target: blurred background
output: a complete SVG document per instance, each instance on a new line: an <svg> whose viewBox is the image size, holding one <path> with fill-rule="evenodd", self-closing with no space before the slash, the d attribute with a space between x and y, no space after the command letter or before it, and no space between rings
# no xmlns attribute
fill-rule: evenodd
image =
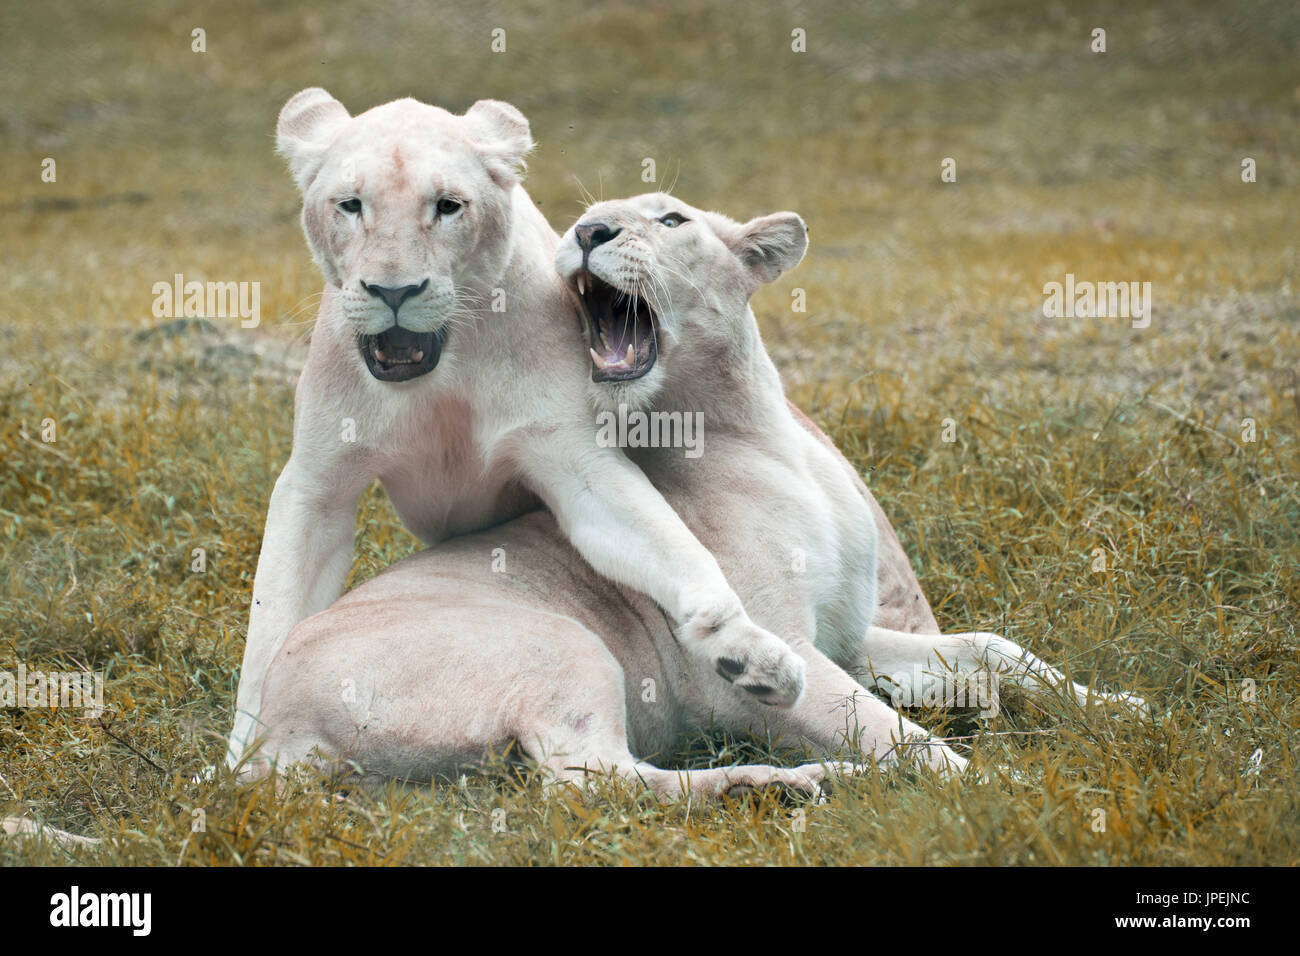
<svg viewBox="0 0 1300 956"><path fill-rule="evenodd" d="M0 290L0 658L108 668L115 710L134 717L135 740L168 766L207 761L228 724L265 504L290 442L292 387L321 282L300 235L297 194L273 147L277 111L301 87L324 86L354 112L406 95L460 112L482 97L506 99L528 115L537 144L526 186L559 231L578 217L584 192L608 198L661 188L738 218L793 208L809 222L812 244L805 263L757 296L754 310L793 399L820 421L870 481L898 529L945 627L1000 629L1043 655L1151 696L1199 702L1187 726L1208 727L1205 674L1294 683L1300 552L1297 242L1300 232L1300 8L1293 2L770 2L415 3L57 2L0 6ZM85 822L105 801L147 813L148 802L90 778L43 781L43 758L69 748L86 767L111 743L94 731L0 713L0 752L57 819ZM261 283L261 326L248 331L231 319L157 330L151 287L179 272L188 280ZM1125 318L1045 318L1043 287L1070 274L1083 281L1152 283L1151 325L1135 330ZM414 548L377 490L363 501L355 582ZM1110 852L1121 858L1168 862L1158 828ZM1296 842L1295 825L1234 853L1263 856ZM1287 751L1297 739L1295 713L1278 713L1266 733ZM206 549L206 571L192 572L193 548ZM1274 785L1297 791L1290 764ZM941 181L943 160L955 161L956 182ZM1099 548L1113 574L1090 571Z"/></svg>
<svg viewBox="0 0 1300 956"><path fill-rule="evenodd" d="M974 368L995 371L1008 349L1028 349L1053 381L1086 375L1109 388L1154 384L1168 365L1170 336L1229 345L1261 329L1223 323L1295 307L1286 280L1294 273L1299 95L1297 7L1289 3L746 3L706 3L182 3L5 5L1 18L6 275L17 324L33 309L45 319L91 310L96 323L136 324L149 315L151 282L171 275L261 282L270 332L318 285L297 233L297 196L272 148L275 116L286 98L307 85L323 85L355 112L406 94L459 112L481 97L506 98L529 115L537 143L528 187L560 231L577 216L582 188L609 197L670 185L686 200L740 216L793 207L810 222L813 247L796 283L809 291L809 314L791 317L786 288L767 297L775 346L792 350L787 370L798 382L906 366L950 345ZM1065 274L1154 283L1156 328L1140 335L1115 322L1042 321L1041 287ZM800 340L825 334L837 341L833 356L800 351ZM1214 300L1202 322L1178 322L1179 307ZM1257 162L1257 182L1240 181L1244 156ZM944 158L955 160L957 183L939 181ZM1229 348L1237 382L1248 375L1240 352ZM56 184L39 176L46 157L57 160ZM644 158L655 160L657 183L641 180ZM1091 52L1096 28L1105 29L1106 53ZM193 52L192 30L203 29L206 53ZM492 52L493 30L504 30L505 52ZM802 30L807 52L792 52L794 30ZM61 337L60 321L33 327Z"/></svg>

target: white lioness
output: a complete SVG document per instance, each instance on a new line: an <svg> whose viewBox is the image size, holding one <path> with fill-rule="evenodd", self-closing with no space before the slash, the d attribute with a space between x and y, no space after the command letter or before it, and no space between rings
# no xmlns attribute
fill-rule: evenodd
<svg viewBox="0 0 1300 956"><path fill-rule="evenodd" d="M545 502L574 546L601 575L647 594L670 616L685 647L733 683L768 703L790 706L803 688L803 663L783 640L753 624L715 561L621 450L597 445L590 432L584 356L570 301L551 264L558 237L519 184L523 157L532 146L527 120L509 104L480 100L463 117L407 98L352 116L322 89L307 89L290 98L278 118L278 144L303 195L302 227L326 282L306 364L296 394L293 449L271 497L257 572L228 760L233 767L257 736L264 673L292 626L329 605L341 593L352 560L356 502L362 490L378 477L407 527L428 544L499 522Z"/></svg>
<svg viewBox="0 0 1300 956"><path fill-rule="evenodd" d="M638 757L665 752L688 727L767 732L784 744L808 746L825 756L865 752L886 761L906 751L942 773L964 769L964 759L871 694L852 676L995 667L1004 679L1030 688L1064 684L1083 703L1090 693L1018 646L993 634L910 634L873 624L877 601L877 538L872 497L842 455L786 403L776 370L763 347L748 300L757 287L800 262L807 244L804 222L791 212L740 223L658 194L594 205L562 240L555 262L581 309L591 363L589 397L597 410L703 414L704 454L690 458L679 448L626 449L719 562L759 624L788 638L806 665L806 692L792 709L778 711L723 689L708 664L683 653L651 600L604 583L561 538L548 515L535 514L403 560L294 629L270 670L264 704L268 749L284 764L315 759L336 767L349 760L370 773L412 780L454 773L515 741L553 777L578 783L595 771L642 779L659 794L720 793L739 784L784 783L810 790L827 770L819 764L788 770L762 766L682 773L660 769ZM929 614L892 531L886 537L888 619L925 625ZM505 573L491 573L488 554L500 546L509 557ZM593 440L599 427L589 414L584 425Z"/></svg>

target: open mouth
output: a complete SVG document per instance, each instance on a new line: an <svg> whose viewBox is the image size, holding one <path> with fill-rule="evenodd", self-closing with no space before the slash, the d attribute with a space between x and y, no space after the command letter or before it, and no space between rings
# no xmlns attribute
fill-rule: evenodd
<svg viewBox="0 0 1300 956"><path fill-rule="evenodd" d="M657 359L657 316L643 297L623 291L582 269L569 282L582 302L590 355L593 365L592 382L622 382L640 378L652 369Z"/></svg>
<svg viewBox="0 0 1300 956"><path fill-rule="evenodd" d="M398 326L393 326L377 335L360 335L359 347L368 369L375 379L387 382L397 382L409 380L427 374L438 364L445 334L442 330L424 333L417 333Z"/></svg>

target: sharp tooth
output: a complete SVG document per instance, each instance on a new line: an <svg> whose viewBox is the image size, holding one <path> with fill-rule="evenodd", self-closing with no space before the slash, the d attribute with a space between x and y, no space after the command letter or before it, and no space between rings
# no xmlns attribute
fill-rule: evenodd
<svg viewBox="0 0 1300 956"><path fill-rule="evenodd" d="M633 346L629 343L627 347L626 356L626 364L630 366L634 365L635 361Z"/></svg>
<svg viewBox="0 0 1300 956"><path fill-rule="evenodd" d="M606 333L602 328L598 330L600 341L608 351L609 345Z"/></svg>
<svg viewBox="0 0 1300 956"><path fill-rule="evenodd" d="M414 363L418 363L422 361L424 356L423 350L419 350L417 349L414 353L412 361L413 360Z"/></svg>
<svg viewBox="0 0 1300 956"><path fill-rule="evenodd" d="M387 358L385 352L380 348L376 348L375 353L376 359L382 363L387 363Z"/></svg>
<svg viewBox="0 0 1300 956"><path fill-rule="evenodd" d="M606 368L606 363L602 357L592 348L589 348L589 352L592 359L597 368L602 369Z"/></svg>
<svg viewBox="0 0 1300 956"><path fill-rule="evenodd" d="M583 275L580 273L577 278L577 288L580 296L585 295L585 281Z"/></svg>

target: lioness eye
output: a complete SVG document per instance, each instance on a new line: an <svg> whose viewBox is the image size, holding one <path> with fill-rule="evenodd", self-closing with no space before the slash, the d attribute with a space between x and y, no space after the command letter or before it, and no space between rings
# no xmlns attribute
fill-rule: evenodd
<svg viewBox="0 0 1300 956"><path fill-rule="evenodd" d="M362 207L362 202L358 199L354 197L337 202L337 208L346 213L352 215L360 214Z"/></svg>
<svg viewBox="0 0 1300 956"><path fill-rule="evenodd" d="M670 213L660 218L658 221L668 227L674 228L688 221L684 216L676 213Z"/></svg>
<svg viewBox="0 0 1300 956"><path fill-rule="evenodd" d="M445 197L437 201L436 207L438 214L448 216L453 215L462 209L463 205L460 201L450 198Z"/></svg>

